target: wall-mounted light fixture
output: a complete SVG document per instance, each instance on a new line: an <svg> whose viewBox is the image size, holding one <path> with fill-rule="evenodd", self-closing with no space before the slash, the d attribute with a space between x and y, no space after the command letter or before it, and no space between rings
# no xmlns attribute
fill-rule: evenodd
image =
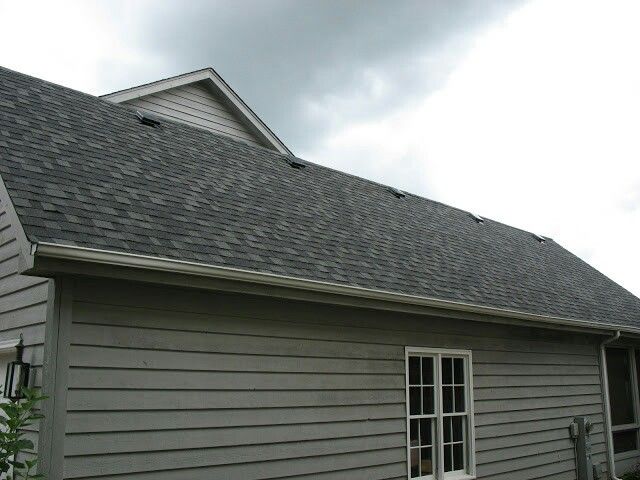
<svg viewBox="0 0 640 480"><path fill-rule="evenodd" d="M16 359L8 364L7 367L4 386L4 397L14 401L20 400L23 397L22 388L28 386L30 366L30 364L22 361L24 347L23 342L21 337L19 342L16 346Z"/></svg>

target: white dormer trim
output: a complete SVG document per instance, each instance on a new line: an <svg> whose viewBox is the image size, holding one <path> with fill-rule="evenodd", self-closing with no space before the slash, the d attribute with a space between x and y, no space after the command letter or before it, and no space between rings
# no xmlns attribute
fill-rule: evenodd
<svg viewBox="0 0 640 480"><path fill-rule="evenodd" d="M101 96L101 98L115 103L122 103L162 91L198 82L205 81L209 87L219 94L221 98L232 111L238 116L241 121L254 135L280 153L289 155L293 154L288 148L211 67L200 70L115 92Z"/></svg>

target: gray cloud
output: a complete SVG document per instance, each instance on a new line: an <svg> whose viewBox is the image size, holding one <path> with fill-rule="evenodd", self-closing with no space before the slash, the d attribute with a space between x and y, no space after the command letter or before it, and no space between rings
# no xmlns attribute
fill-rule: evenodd
<svg viewBox="0 0 640 480"><path fill-rule="evenodd" d="M454 0L362 1L326 0L313 2L293 0L246 0L219 1L194 0L187 2L155 2L136 28L136 43L151 56L164 58L170 70L159 72L104 72L112 77L110 84L120 88L203 67L212 65L278 134L295 151L312 148L327 127L305 115L304 100L321 99L328 95L349 95L362 89L366 71L375 71L390 87L383 97L346 114L357 118L399 108L418 95L422 96L441 84L471 41L476 30L502 17L523 0ZM426 58L430 66L428 80L417 74L413 58Z"/></svg>

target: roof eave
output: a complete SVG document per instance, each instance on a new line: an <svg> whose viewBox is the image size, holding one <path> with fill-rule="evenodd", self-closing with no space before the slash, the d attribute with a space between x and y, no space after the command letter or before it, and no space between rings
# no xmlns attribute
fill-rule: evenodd
<svg viewBox="0 0 640 480"><path fill-rule="evenodd" d="M35 258L45 258L131 268L170 273L189 275L293 289L372 300L454 311L519 320L550 326L593 330L607 334L617 331L633 335L640 335L640 328L613 324L602 324L597 322L536 314L520 311L433 298L331 283L267 273L150 256L42 242L32 245L31 255Z"/></svg>

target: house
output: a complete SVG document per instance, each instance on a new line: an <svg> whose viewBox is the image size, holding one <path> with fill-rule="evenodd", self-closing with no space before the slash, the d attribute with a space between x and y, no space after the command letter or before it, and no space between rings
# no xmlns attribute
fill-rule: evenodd
<svg viewBox="0 0 640 480"><path fill-rule="evenodd" d="M11 360L22 335L25 361L31 364L31 382L50 396L43 406L46 418L29 434L36 442L42 470L51 479L322 479L588 479L624 473L639 459L640 300L551 240L389 187L298 159L211 68L98 98L5 69L0 69L0 341L0 358Z"/></svg>

